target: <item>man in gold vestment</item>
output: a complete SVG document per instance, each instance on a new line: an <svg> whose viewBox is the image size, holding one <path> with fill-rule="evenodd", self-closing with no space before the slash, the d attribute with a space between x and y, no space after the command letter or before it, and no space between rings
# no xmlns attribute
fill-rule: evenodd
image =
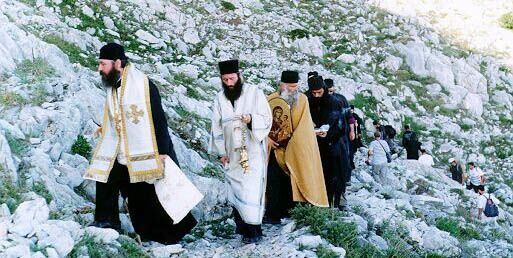
<svg viewBox="0 0 513 258"><path fill-rule="evenodd" d="M266 210L265 223L278 224L280 219L288 216L288 211L294 206L294 202L307 202L318 207L328 207L328 202L319 152L314 127L309 109L308 100L306 96L298 91L299 74L294 71L284 71L281 76L280 91L272 94L268 98L272 110L282 108L282 113L278 112L282 121L278 126L273 124L273 128L280 131L280 136L286 135L288 138L279 137L271 131L269 139L269 157L267 175ZM272 121L279 121L277 118Z"/></svg>

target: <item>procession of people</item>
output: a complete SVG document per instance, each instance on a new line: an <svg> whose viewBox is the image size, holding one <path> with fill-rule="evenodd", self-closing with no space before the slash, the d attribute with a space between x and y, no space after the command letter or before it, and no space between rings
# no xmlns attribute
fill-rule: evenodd
<svg viewBox="0 0 513 258"><path fill-rule="evenodd" d="M306 203L319 207L346 210L345 193L355 167L354 156L363 143L361 126L364 122L344 95L335 92L336 82L314 71L307 74L308 90L303 93L299 91L300 76L297 71L283 70L275 92L267 96L257 87L244 82L237 59L219 62L218 66L222 89L213 99L209 146L207 151L218 159L225 172L228 202L232 208L237 233L241 235L244 243L257 243L263 238L261 223L280 224L282 219L290 216L289 211L299 203ZM155 241L170 244L180 241L197 223L190 211L203 197L181 172L169 133L166 118L158 89L146 75L129 62L122 45L110 43L101 48L98 69L107 93L99 142L84 177L96 181L96 206L93 227L120 229L118 200L121 193L136 233L145 241ZM391 158L393 134L387 133L387 127L375 121L376 131L368 149L369 161L374 175L383 177ZM420 144L415 133L406 125L402 143L407 151L407 159L419 159ZM462 170L451 161L455 169L451 168L452 178L462 184ZM432 165L434 160L422 149L421 164ZM484 180L476 174L471 179L475 191ZM175 178L180 178L180 184L171 185ZM165 177L173 177L166 182Z"/></svg>

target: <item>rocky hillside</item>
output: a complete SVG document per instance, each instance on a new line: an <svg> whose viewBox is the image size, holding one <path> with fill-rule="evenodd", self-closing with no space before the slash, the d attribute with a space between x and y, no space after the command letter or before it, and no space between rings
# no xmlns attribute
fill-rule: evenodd
<svg viewBox="0 0 513 258"><path fill-rule="evenodd" d="M492 52L467 50L458 45L429 20L415 18L418 12L400 13L400 3L381 6L374 1L266 1L262 0L220 1L174 1L146 0L119 1L61 0L0 0L0 176L0 257L11 257L340 257L509 257L513 251L513 146L513 75L507 59ZM347 96L365 119L367 132L372 132L372 119L380 119L398 129L408 123L418 132L425 148L432 153L437 164L435 169L421 167L415 162L396 159L386 183L375 182L363 162L365 150L358 154L358 165L348 192L348 212L299 206L281 226L264 226L266 236L262 244L242 246L236 236L225 198L222 169L205 153L209 133L212 97L221 88L216 65L219 60L236 57L241 60L245 81L271 93L275 88L282 69L302 70L302 90L306 88L306 72L314 70L335 80L337 90ZM94 184L81 178L90 156L90 148L98 141L93 136L101 117L104 95L95 65L99 48L110 40L124 44L133 62L150 76L160 89L172 136L181 166L206 197L193 213L203 221L180 245L164 246L153 243L137 244L125 210L121 216L124 233L85 227L93 218ZM489 189L501 200L501 215L497 226L484 225L475 219L474 194L451 181L447 176L447 159L453 156L468 161L476 161L487 175ZM501 49L500 40L487 43ZM488 11L495 7L487 3Z"/></svg>

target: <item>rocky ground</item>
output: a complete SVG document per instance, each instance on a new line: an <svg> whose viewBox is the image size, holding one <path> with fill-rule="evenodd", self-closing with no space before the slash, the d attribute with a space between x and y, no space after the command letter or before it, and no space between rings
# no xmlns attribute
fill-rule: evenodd
<svg viewBox="0 0 513 258"><path fill-rule="evenodd" d="M299 1L172 1L0 0L0 143L0 257L11 257L287 257L509 257L513 252L512 225L513 203L513 133L513 78L507 57L481 49L479 53L450 44L454 41L437 28L442 25L450 27L449 21L428 19L417 12L401 13L401 0L386 4L360 0L303 2ZM379 118L398 129L408 123L418 132L423 145L435 157L436 169L420 167L416 162L395 160L386 184L375 182L362 161L365 150L358 154L358 166L348 191L348 212L299 206L292 218L277 226L264 226L266 236L261 244L243 246L235 235L225 198L222 169L206 153L209 131L212 96L221 88L216 65L218 60L240 57L246 82L272 93L282 69L302 70L302 89L306 89L305 72L315 70L335 80L337 90L347 96L364 118L367 132L371 132L372 119ZM206 197L193 214L203 222L180 245L164 246L154 243L137 244L126 212L121 215L124 233L85 227L92 221L94 184L82 179L81 175L88 163L88 146L97 143L93 136L101 117L104 95L96 68L96 57L102 43L115 40L126 46L131 60L151 77L160 89L172 136L181 166ZM496 227L475 221L474 195L448 179L446 171L448 158L453 156L478 163L487 175L489 188L501 201L501 216ZM498 39L485 42L507 52L508 48ZM508 37L512 33L496 29L494 35ZM448 10L451 22L461 17ZM495 6L486 1L486 10L494 10Z"/></svg>

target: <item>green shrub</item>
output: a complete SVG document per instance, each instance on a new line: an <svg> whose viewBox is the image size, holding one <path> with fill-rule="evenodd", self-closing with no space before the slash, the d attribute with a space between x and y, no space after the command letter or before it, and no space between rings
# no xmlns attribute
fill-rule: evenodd
<svg viewBox="0 0 513 258"><path fill-rule="evenodd" d="M307 38L309 35L308 31L301 29L295 29L293 30L288 32L288 36L294 40L297 39L303 38Z"/></svg>
<svg viewBox="0 0 513 258"><path fill-rule="evenodd" d="M20 106L24 105L28 103L27 100L17 93L12 91L2 90L0 93L0 104L7 107Z"/></svg>
<svg viewBox="0 0 513 258"><path fill-rule="evenodd" d="M148 258L151 256L143 251L136 242L132 239L126 236L122 236L118 239L119 245L109 245L101 242L97 242L93 236L88 235L84 235L80 241L76 244L71 252L67 257L74 258L83 257L84 255L93 258L115 258L119 257L136 258ZM82 253L82 249L88 250L86 254Z"/></svg>
<svg viewBox="0 0 513 258"><path fill-rule="evenodd" d="M225 1L221 1L221 4L223 8L227 10L232 11L236 9L235 5L230 2Z"/></svg>
<svg viewBox="0 0 513 258"><path fill-rule="evenodd" d="M74 144L72 145L71 150L73 154L78 154L88 159L90 158L91 152L91 147L89 143L85 137L81 135L79 135L76 140Z"/></svg>
<svg viewBox="0 0 513 258"><path fill-rule="evenodd" d="M319 235L335 246L343 247L347 253L347 257L354 257L358 258L362 257L379 257L379 251L374 246L366 245L362 247L358 245L356 237L358 236L356 224L352 223L344 222L341 217L342 214L338 211L331 209L322 208L309 205L304 205L300 204L291 210L292 217L299 226L309 226L309 230L312 234Z"/></svg>
<svg viewBox="0 0 513 258"><path fill-rule="evenodd" d="M441 217L436 219L436 227L441 230L445 231L449 233L453 236L461 240L481 239L480 233L475 229L467 225L463 225L458 221L452 218L448 217Z"/></svg>
<svg viewBox="0 0 513 258"><path fill-rule="evenodd" d="M414 121L412 117L405 117L403 121L403 125L409 125L411 130L418 133L423 132L426 130L425 126L419 124Z"/></svg>
<svg viewBox="0 0 513 258"><path fill-rule="evenodd" d="M15 72L22 80L25 83L32 83L40 81L55 74L55 69L44 59L39 57L32 59L26 59L17 65Z"/></svg>
<svg viewBox="0 0 513 258"><path fill-rule="evenodd" d="M504 14L499 18L499 22L502 27L508 29L512 29L513 31L513 12L509 12Z"/></svg>
<svg viewBox="0 0 513 258"><path fill-rule="evenodd" d="M320 246L316 248L316 253L318 258L338 258L339 256L339 254L332 250L323 246Z"/></svg>

